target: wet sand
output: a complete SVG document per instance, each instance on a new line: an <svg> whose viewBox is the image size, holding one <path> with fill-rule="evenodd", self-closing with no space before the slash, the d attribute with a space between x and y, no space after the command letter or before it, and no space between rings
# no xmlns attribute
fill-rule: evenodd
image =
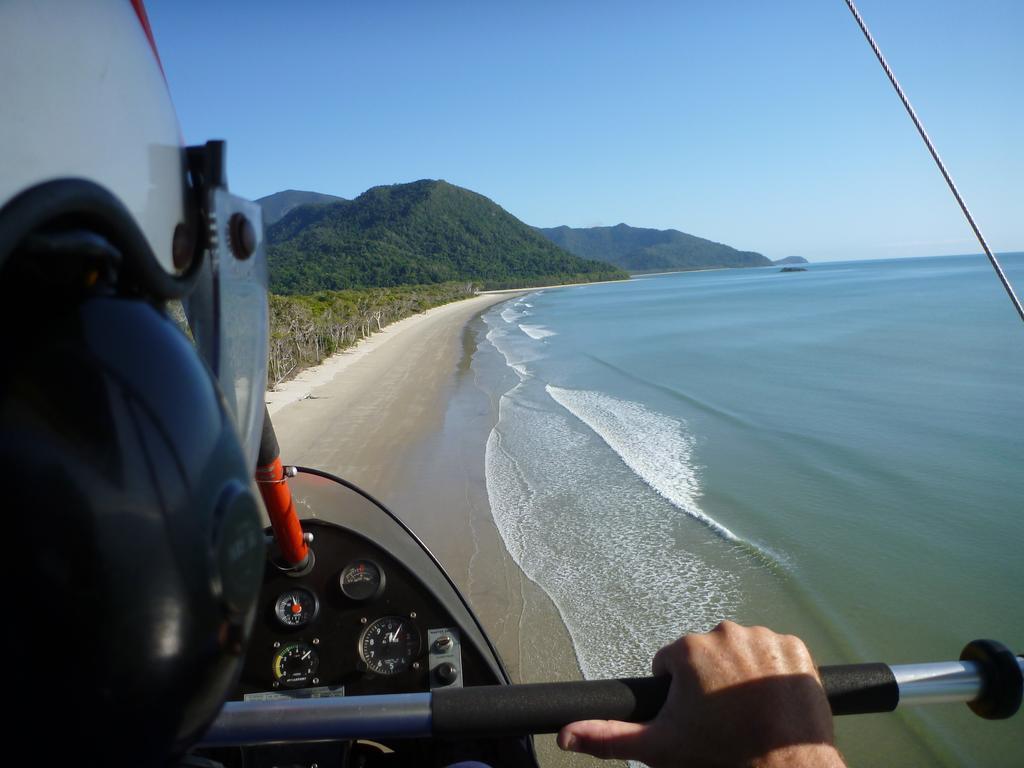
<svg viewBox="0 0 1024 768"><path fill-rule="evenodd" d="M388 327L350 351L342 352L267 396L285 463L321 468L359 485L402 517L435 554L464 593L492 637L513 680L523 682L581 679L581 674L567 630L547 594L525 576L506 551L489 511L484 472L486 438L497 419L498 402L475 384L470 363L485 330L479 315L486 309L519 293L487 294L440 307ZM589 759L559 752L551 737L537 737L536 744L543 766L597 764Z"/></svg>

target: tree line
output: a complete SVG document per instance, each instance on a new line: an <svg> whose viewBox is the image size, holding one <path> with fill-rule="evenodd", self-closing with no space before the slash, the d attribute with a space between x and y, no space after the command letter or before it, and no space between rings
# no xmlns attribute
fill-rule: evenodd
<svg viewBox="0 0 1024 768"><path fill-rule="evenodd" d="M269 295L270 331L267 388L271 389L304 369L319 363L332 354L349 347L389 324L440 305L475 295L477 288L472 282L449 282L438 284L324 291L306 295L283 295L273 294Z"/></svg>

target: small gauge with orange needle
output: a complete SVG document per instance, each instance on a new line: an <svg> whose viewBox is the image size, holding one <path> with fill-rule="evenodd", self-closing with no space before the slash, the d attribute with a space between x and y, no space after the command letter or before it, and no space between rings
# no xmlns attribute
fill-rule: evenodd
<svg viewBox="0 0 1024 768"><path fill-rule="evenodd" d="M279 623L288 628L295 628L305 626L311 622L317 615L319 604L316 595L307 589L295 588L282 593L277 599L275 605L275 615Z"/></svg>
<svg viewBox="0 0 1024 768"><path fill-rule="evenodd" d="M383 570L373 561L366 559L358 559L349 563L343 570L339 578L341 591L349 598L356 601L366 601L380 596L384 589L385 583L385 575Z"/></svg>

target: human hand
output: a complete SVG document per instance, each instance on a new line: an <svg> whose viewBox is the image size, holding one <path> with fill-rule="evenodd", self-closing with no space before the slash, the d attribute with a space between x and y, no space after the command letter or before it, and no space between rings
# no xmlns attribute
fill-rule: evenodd
<svg viewBox="0 0 1024 768"><path fill-rule="evenodd" d="M586 753L601 758L637 759L655 768L666 766L746 766L839 767L845 765L834 745L831 711L814 664L804 643L796 637L777 634L763 627L745 628L726 620L708 634L685 636L658 651L652 663L654 675L671 675L672 681L665 703L656 718L646 723L592 720L567 724L558 735L558 745L563 749Z"/></svg>

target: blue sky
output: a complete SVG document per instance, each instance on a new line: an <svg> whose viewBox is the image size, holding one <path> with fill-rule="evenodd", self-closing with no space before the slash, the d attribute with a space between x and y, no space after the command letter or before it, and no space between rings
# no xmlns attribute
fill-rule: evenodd
<svg viewBox="0 0 1024 768"><path fill-rule="evenodd" d="M206 2L151 0L146 3L185 139L192 144L216 137L229 140L229 181L236 192L254 198L291 187L353 197L374 185L437 177L480 192L531 225L671 227L777 258L795 253L814 260L896 257L978 252L970 231L842 0L621 2L515 2L503 7L487 2ZM1024 2L1018 0L860 0L859 6L995 250L1024 250Z"/></svg>

